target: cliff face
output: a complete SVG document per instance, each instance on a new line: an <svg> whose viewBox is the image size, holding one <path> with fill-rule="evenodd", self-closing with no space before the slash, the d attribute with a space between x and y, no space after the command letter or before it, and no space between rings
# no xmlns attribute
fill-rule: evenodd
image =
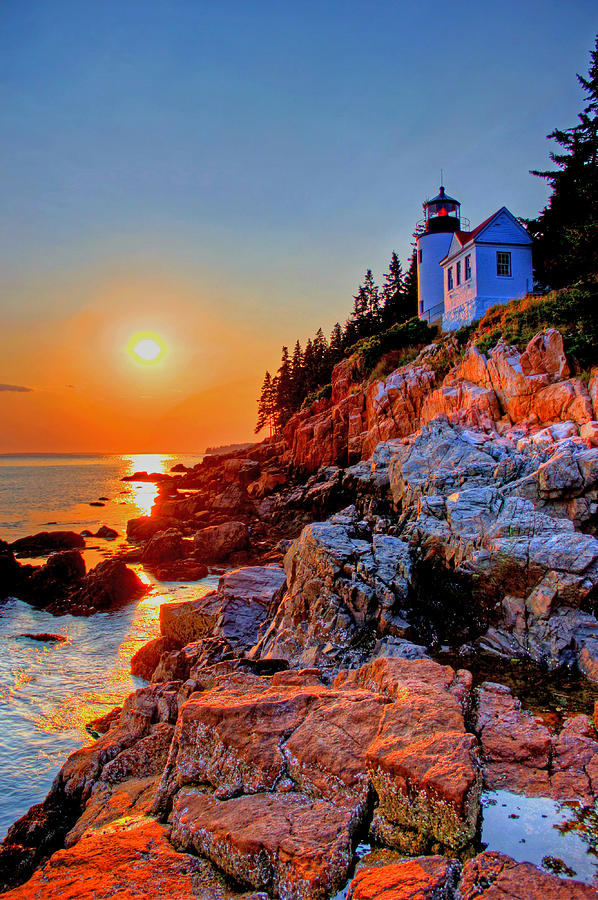
<svg viewBox="0 0 598 900"><path fill-rule="evenodd" d="M588 388L580 378L571 376L560 333L553 328L535 335L523 353L505 343L500 343L486 355L470 345L462 358L456 341L445 346L431 345L423 350L414 362L394 371L385 379L362 385L359 378L359 361L343 360L332 370L332 399L319 401L310 408L295 415L286 426L284 436L289 448L289 458L298 469L312 473L323 465L343 465L369 458L380 441L406 437L440 415L445 415L452 423L480 428L487 432L524 438L534 434L545 426L563 422L569 423L569 436L580 436L593 443L598 441L598 427L590 424L598 417L598 376L594 375ZM446 375L440 374L448 362L451 367ZM536 440L549 440L547 435Z"/></svg>

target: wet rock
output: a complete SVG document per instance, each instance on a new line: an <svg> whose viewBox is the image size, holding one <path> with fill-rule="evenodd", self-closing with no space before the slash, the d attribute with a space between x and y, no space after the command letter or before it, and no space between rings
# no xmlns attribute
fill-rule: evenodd
<svg viewBox="0 0 598 900"><path fill-rule="evenodd" d="M201 529L194 537L195 549L200 558L208 562L216 562L226 559L231 553L247 548L249 541L249 528L244 522L233 521Z"/></svg>
<svg viewBox="0 0 598 900"><path fill-rule="evenodd" d="M46 608L55 614L68 612L74 615L88 615L94 612L117 609L141 597L149 589L140 580L137 575L120 560L110 559L100 563L85 576L79 587L64 600L56 600Z"/></svg>
<svg viewBox="0 0 598 900"><path fill-rule="evenodd" d="M221 600L219 613L214 626L214 636L223 638L230 643L232 647L240 649L249 649L256 643L260 626L265 622L267 615L275 610L283 594L286 583L286 576L284 570L275 565L257 567L244 567L225 574L220 579L217 593Z"/></svg>
<svg viewBox="0 0 598 900"><path fill-rule="evenodd" d="M49 862L24 885L6 894L7 900L105 900L126 893L127 898L143 898L147 900L161 900L166 896L189 900L265 900L263 896L238 893L228 888L222 877L206 862L174 850L168 839L168 829L149 818L141 816L126 816L86 834L73 846L55 853Z"/></svg>
<svg viewBox="0 0 598 900"><path fill-rule="evenodd" d="M193 789L184 789L177 796L173 813L172 841L176 848L191 850L207 857L237 882L244 883L286 900L324 900L343 884L352 859L352 842L355 825L351 811L330 803L292 792L282 794L260 793L222 801Z"/></svg>
<svg viewBox="0 0 598 900"><path fill-rule="evenodd" d="M227 573L220 578L218 589L196 601L164 605L160 609L161 634L182 646L206 637L222 638L235 648L248 650L256 642L260 625L264 622L270 608L277 605L285 584L285 572L278 566L240 568Z"/></svg>
<svg viewBox="0 0 598 900"><path fill-rule="evenodd" d="M153 673L163 654L179 649L180 644L176 641L164 636L161 636L146 643L135 653L131 659L131 674L149 681L151 681Z"/></svg>
<svg viewBox="0 0 598 900"><path fill-rule="evenodd" d="M566 880L544 872L528 862L518 863L509 857L499 853L489 851L479 855L465 863L459 888L458 896L464 900L475 900L481 898L507 900L519 900L524 897L528 900L584 900L597 897L594 888L578 881Z"/></svg>
<svg viewBox="0 0 598 900"><path fill-rule="evenodd" d="M177 646L180 647L211 635L220 610L220 599L216 591L212 591L197 600L163 604L160 608L160 627L162 636Z"/></svg>
<svg viewBox="0 0 598 900"><path fill-rule="evenodd" d="M26 576L22 566L18 563L8 543L0 540L0 599L15 595L19 591Z"/></svg>
<svg viewBox="0 0 598 900"><path fill-rule="evenodd" d="M156 579L163 582L172 581L178 581L189 582L198 581L204 578L208 575L208 567L204 564L198 561L193 557L187 557L167 562L147 564L147 568Z"/></svg>
<svg viewBox="0 0 598 900"><path fill-rule="evenodd" d="M143 550L142 559L145 564L153 565L163 563L168 563L177 560L186 555L187 551L187 547L183 537L179 531L175 529L170 529L155 533L148 541Z"/></svg>
<svg viewBox="0 0 598 900"><path fill-rule="evenodd" d="M157 533L161 531L166 531L174 524L171 517L157 516L142 516L127 521L127 538L136 543L141 543L149 540Z"/></svg>
<svg viewBox="0 0 598 900"><path fill-rule="evenodd" d="M251 497L256 499L260 499L271 494L278 489L287 483L289 477L283 472L266 471L261 474L259 478L248 487L248 492Z"/></svg>
<svg viewBox="0 0 598 900"><path fill-rule="evenodd" d="M236 483L231 483L225 490L213 497L210 504L212 509L217 512L230 515L234 515L244 511L250 511L252 508L252 503L247 491L243 485Z"/></svg>
<svg viewBox="0 0 598 900"><path fill-rule="evenodd" d="M75 549L84 549L85 541L81 535L70 531L55 531L53 532L42 532L26 537L18 539L9 545L16 556L43 556L55 551Z"/></svg>
<svg viewBox="0 0 598 900"><path fill-rule="evenodd" d="M486 785L491 789L500 787L535 795L550 795L548 766L552 745L551 734L547 728L534 720L530 714L522 711L520 701L512 696L510 690L502 685L486 682L477 691L477 715L474 727L480 736L485 762L484 770Z"/></svg>
<svg viewBox="0 0 598 900"><path fill-rule="evenodd" d="M379 865L361 869L352 880L348 892L348 900L452 900L461 870L461 863L439 856L424 856L387 865Z"/></svg>
<svg viewBox="0 0 598 900"><path fill-rule="evenodd" d="M503 685L486 682L476 690L477 705L476 709L475 728L480 737L484 761L484 775L486 786L491 789L505 789L530 796L543 796L561 800L573 800L590 805L598 796L598 738L587 716L577 715L567 720L559 734L555 734L521 708L521 702Z"/></svg>
<svg viewBox="0 0 598 900"><path fill-rule="evenodd" d="M119 722L122 710L122 706L117 706L104 715L89 721L86 725L86 730L90 733L96 736L104 734L109 731L111 727Z"/></svg>
<svg viewBox="0 0 598 900"><path fill-rule="evenodd" d="M24 633L19 636L28 638L32 640L43 642L69 642L69 638L66 635L43 632L38 633Z"/></svg>
<svg viewBox="0 0 598 900"><path fill-rule="evenodd" d="M106 525L102 525L94 535L95 537L107 540L115 540L118 536L118 532L114 529Z"/></svg>
<svg viewBox="0 0 598 900"><path fill-rule="evenodd" d="M50 554L45 566L34 569L29 576L21 591L21 596L33 604L43 608L50 608L55 603L64 602L65 598L82 583L85 576L85 565L82 555L76 550L66 550Z"/></svg>

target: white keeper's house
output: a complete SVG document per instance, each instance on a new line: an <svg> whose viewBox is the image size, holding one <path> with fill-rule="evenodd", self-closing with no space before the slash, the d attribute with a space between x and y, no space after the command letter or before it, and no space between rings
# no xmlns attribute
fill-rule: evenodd
<svg viewBox="0 0 598 900"><path fill-rule="evenodd" d="M500 209L474 229L469 231L469 222L461 217L459 201L449 197L441 185L438 195L423 204L425 218L418 226L416 237L418 272L418 310L420 318L442 325L443 330L454 330L482 317L490 307L523 297L534 289L532 262L532 241L526 230L505 206Z"/></svg>

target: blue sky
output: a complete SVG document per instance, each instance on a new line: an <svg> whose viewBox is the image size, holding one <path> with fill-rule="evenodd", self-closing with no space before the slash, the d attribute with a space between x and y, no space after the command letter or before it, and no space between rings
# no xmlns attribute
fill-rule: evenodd
<svg viewBox="0 0 598 900"><path fill-rule="evenodd" d="M462 211L474 225L504 204L517 215L534 216L546 202L547 186L527 171L545 165L550 147L544 136L554 127L574 124L582 96L574 74L586 71L598 21L596 4L588 0L485 3L403 2L213 2L173 0L4 0L0 21L1 169L0 310L17 328L43 316L50 330L83 306L98 302L97 285L119 277L183 281L186 293L197 291L199 306L217 308L224 320L262 338L255 367L275 366L281 343L304 339L321 325L327 330L350 311L352 294L368 265L380 276L394 248L405 261L423 199L436 193L442 166L447 190L462 201ZM12 384L28 374L0 370L0 379Z"/></svg>

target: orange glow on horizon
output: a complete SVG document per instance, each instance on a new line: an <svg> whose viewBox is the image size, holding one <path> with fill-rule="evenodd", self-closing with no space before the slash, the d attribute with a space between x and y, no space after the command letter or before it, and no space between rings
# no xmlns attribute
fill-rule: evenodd
<svg viewBox="0 0 598 900"><path fill-rule="evenodd" d="M122 275L62 286L56 297L45 287L47 315L30 322L26 329L17 321L3 323L6 347L2 365L9 383L29 387L30 392L0 392L0 417L4 425L0 434L0 452L162 452L166 450L197 453L209 446L254 440L256 402L265 369L276 366L281 339L272 333L273 321L256 325L254 311L249 321L236 311L232 322L232 298L224 302L214 289L210 292L187 281L147 274L127 277ZM133 348L142 340L162 341L166 354L152 365L135 359L125 350L134 335ZM61 304L71 308L58 313Z"/></svg>

